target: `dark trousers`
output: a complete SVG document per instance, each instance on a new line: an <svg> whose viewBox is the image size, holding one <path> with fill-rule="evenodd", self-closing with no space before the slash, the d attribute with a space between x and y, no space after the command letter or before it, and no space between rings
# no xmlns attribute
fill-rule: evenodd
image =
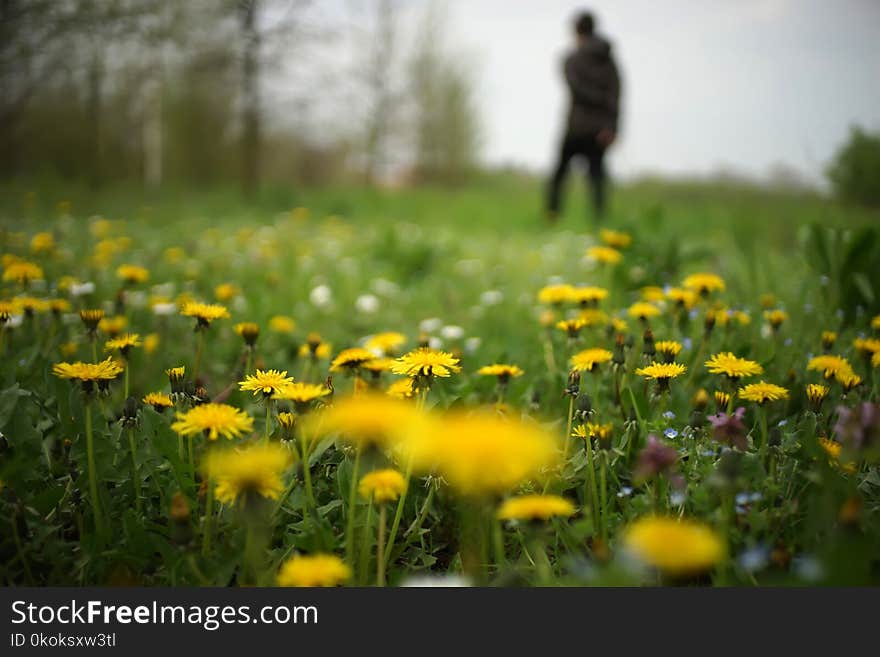
<svg viewBox="0 0 880 657"><path fill-rule="evenodd" d="M572 159L577 156L585 157L588 165L587 174L587 180L592 192L593 207L597 218L603 217L605 208L605 196L606 176L604 162L605 147L598 142L595 135L583 136L566 135L562 142L558 161L548 185L547 196L547 208L548 212L555 214L560 212L562 190Z"/></svg>

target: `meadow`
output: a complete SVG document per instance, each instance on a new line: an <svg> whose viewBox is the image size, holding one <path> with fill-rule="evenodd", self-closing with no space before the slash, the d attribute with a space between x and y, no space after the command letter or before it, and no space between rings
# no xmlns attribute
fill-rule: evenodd
<svg viewBox="0 0 880 657"><path fill-rule="evenodd" d="M725 185L644 182L617 189L612 216L599 228L586 219L580 184L569 186L570 207L559 225L546 226L539 213L539 183L516 176L493 176L453 189L271 188L246 201L234 190L172 188L151 195L124 186L97 190L37 182L5 183L0 190L0 251L3 257L0 407L0 576L6 585L658 585L866 585L880 582L880 417L877 399L880 359L880 254L876 212L845 207L822 197Z"/></svg>

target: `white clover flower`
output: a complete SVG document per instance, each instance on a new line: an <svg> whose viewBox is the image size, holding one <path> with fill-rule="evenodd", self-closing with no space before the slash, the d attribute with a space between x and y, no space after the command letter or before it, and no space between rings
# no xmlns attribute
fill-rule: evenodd
<svg viewBox="0 0 880 657"><path fill-rule="evenodd" d="M444 344L443 340L435 336L430 336L428 344L429 348L436 350L442 349Z"/></svg>
<svg viewBox="0 0 880 657"><path fill-rule="evenodd" d="M462 327L455 325L445 325L440 330L441 336L446 340L452 341L461 339L464 335L465 331Z"/></svg>
<svg viewBox="0 0 880 657"><path fill-rule="evenodd" d="M372 314L378 311L380 304L379 298L372 294L363 294L358 296L355 302L355 307L357 311L366 314Z"/></svg>
<svg viewBox="0 0 880 657"><path fill-rule="evenodd" d="M326 307L332 303L332 291L330 287L322 284L317 286L311 290L309 297L312 304L318 307Z"/></svg>
<svg viewBox="0 0 880 657"><path fill-rule="evenodd" d="M177 310L176 304L172 302L164 302L162 303L157 303L152 306L152 310L155 315L160 316L170 316L175 314Z"/></svg>
<svg viewBox="0 0 880 657"><path fill-rule="evenodd" d="M480 347L482 342L480 337L468 337L464 343L464 349L466 353L470 354L476 352Z"/></svg>
<svg viewBox="0 0 880 657"><path fill-rule="evenodd" d="M94 282L84 282L82 283L75 283L71 285L70 290L71 296L78 297L93 294L96 288Z"/></svg>
<svg viewBox="0 0 880 657"><path fill-rule="evenodd" d="M501 304L504 298L503 292L499 290L487 290L481 294L480 299L481 303L488 306Z"/></svg>
<svg viewBox="0 0 880 657"><path fill-rule="evenodd" d="M419 331L426 333L431 333L440 329L443 324L442 319L434 317L422 320L419 325Z"/></svg>
<svg viewBox="0 0 880 657"><path fill-rule="evenodd" d="M471 580L463 576L457 575L441 575L437 576L415 576L407 578L400 583L401 587L429 588L446 587L469 587L473 586Z"/></svg>

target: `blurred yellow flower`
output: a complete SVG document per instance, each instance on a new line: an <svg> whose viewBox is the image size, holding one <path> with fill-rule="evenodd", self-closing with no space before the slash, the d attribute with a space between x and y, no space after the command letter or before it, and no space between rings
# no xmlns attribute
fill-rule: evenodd
<svg viewBox="0 0 880 657"><path fill-rule="evenodd" d="M598 263L603 264L612 265L617 263L622 259L622 255L620 251L609 246L592 246L587 250L586 255L588 258Z"/></svg>
<svg viewBox="0 0 880 657"><path fill-rule="evenodd" d="M497 512L498 518L502 520L514 520L531 521L548 520L553 517L567 517L575 514L575 508L573 504L564 498L554 495L540 495L535 494L509 498L503 502Z"/></svg>
<svg viewBox="0 0 880 657"><path fill-rule="evenodd" d="M599 234L602 241L608 246L617 249L624 249L631 245L632 238L628 233L607 229L601 229Z"/></svg>
<svg viewBox="0 0 880 657"><path fill-rule="evenodd" d="M173 406L173 401L169 395L159 392L151 392L144 396L142 400L144 404L152 406L157 412L161 412L166 408Z"/></svg>
<svg viewBox="0 0 880 657"><path fill-rule="evenodd" d="M38 254L43 253L48 253L54 250L55 246L54 236L49 232L38 232L32 238L30 244L31 251Z"/></svg>
<svg viewBox="0 0 880 657"><path fill-rule="evenodd" d="M364 347L368 350L382 356L392 356L396 354L398 350L407 340L406 336L398 332L393 332L389 331L375 334L371 336L365 342Z"/></svg>
<svg viewBox="0 0 880 657"><path fill-rule="evenodd" d="M583 306L590 305L594 305L605 299L609 293L607 289L593 286L586 286L582 287L572 287L571 298L573 302Z"/></svg>
<svg viewBox="0 0 880 657"><path fill-rule="evenodd" d="M246 345L253 346L258 338L260 330L259 325L253 322L242 322L234 325L233 329L244 341Z"/></svg>
<svg viewBox="0 0 880 657"><path fill-rule="evenodd" d="M558 457L556 442L553 436L539 426L500 417L493 413L451 413L438 422L425 423L422 431L411 432L410 450L415 468L427 472L435 470L460 494L468 496L502 495L528 480L538 476L543 469L554 464Z"/></svg>
<svg viewBox="0 0 880 657"><path fill-rule="evenodd" d="M660 309L654 304L646 302L636 302L629 307L627 312L630 317L644 321L657 316L661 314Z"/></svg>
<svg viewBox="0 0 880 657"><path fill-rule="evenodd" d="M695 575L709 570L724 560L726 555L726 548L721 536L708 526L698 522L676 518L648 516L631 523L623 532L622 539L624 548L639 560L673 577Z"/></svg>
<svg viewBox="0 0 880 657"><path fill-rule="evenodd" d="M807 363L807 370L817 371L821 371L826 379L835 378L839 374L845 374L854 373L851 365L845 358L835 355L826 354L814 357Z"/></svg>
<svg viewBox="0 0 880 657"><path fill-rule="evenodd" d="M361 478L358 487L358 491L361 496L379 504L396 501L406 489L407 481L399 471L392 469L383 469L370 472Z"/></svg>
<svg viewBox="0 0 880 657"><path fill-rule="evenodd" d="M304 405L321 398L329 395L332 391L324 385L300 382L293 382L280 389L277 394L277 399L291 401L298 405Z"/></svg>
<svg viewBox="0 0 880 657"><path fill-rule="evenodd" d="M556 284L542 287L538 293L538 299L539 303L558 306L572 301L574 288L568 284Z"/></svg>
<svg viewBox="0 0 880 657"><path fill-rule="evenodd" d="M226 303L230 301L241 293L240 287L232 283L223 283L216 286L214 291L215 298L222 303Z"/></svg>
<svg viewBox="0 0 880 657"><path fill-rule="evenodd" d="M313 435L339 434L340 439L350 444L366 446L392 447L399 444L410 436L423 430L423 425L429 422L428 416L417 409L415 405L383 395L367 391L357 396L340 399L318 413L313 414L307 422L306 433Z"/></svg>
<svg viewBox="0 0 880 657"><path fill-rule="evenodd" d="M218 500L223 503L232 504L251 495L256 495L271 499L278 499L285 488L282 478L293 462L292 452L275 442L261 445L255 445L239 450L214 450L208 454L205 467L208 477L216 483L215 494Z"/></svg>
<svg viewBox="0 0 880 657"><path fill-rule="evenodd" d="M116 271L117 277L127 284L143 283L149 279L149 271L145 268L141 266L129 264L123 264L118 267Z"/></svg>
<svg viewBox="0 0 880 657"><path fill-rule="evenodd" d="M330 367L330 372L337 372L341 371L350 372L357 370L360 366L377 357L373 352L363 348L357 347L342 350L332 361Z"/></svg>
<svg viewBox="0 0 880 657"><path fill-rule="evenodd" d="M131 349L142 345L139 334L136 333L132 334L126 334L111 339L105 342L105 351L120 351L125 357Z"/></svg>
<svg viewBox="0 0 880 657"><path fill-rule="evenodd" d="M686 277L682 282L682 286L704 296L709 293L717 291L724 291L725 287L725 282L721 277L715 274L702 272L703 273L696 273Z"/></svg>
<svg viewBox="0 0 880 657"><path fill-rule="evenodd" d="M277 586L285 587L334 587L342 584L351 577L351 569L343 560L335 556L327 554L317 554L308 556L296 556L286 561L281 567L276 579Z"/></svg>
<svg viewBox="0 0 880 657"><path fill-rule="evenodd" d="M485 376L495 376L500 383L506 383L512 378L521 376L524 372L522 369L515 365L503 364L493 364L484 366L477 370L477 374Z"/></svg>
<svg viewBox="0 0 880 657"><path fill-rule="evenodd" d="M5 266L2 280L5 282L16 282L23 285L29 283L30 281L42 279L44 275L42 267L34 263L21 260L21 261L12 262Z"/></svg>
<svg viewBox="0 0 880 657"><path fill-rule="evenodd" d="M276 333L291 334L295 331L296 325L295 321L291 317L283 315L275 315L269 319L269 329Z"/></svg>
<svg viewBox="0 0 880 657"><path fill-rule="evenodd" d="M197 302L187 302L183 307L181 311L181 315L196 318L198 327L205 328L209 326L212 322L218 319L231 317L229 312L225 306L217 304L208 304Z"/></svg>

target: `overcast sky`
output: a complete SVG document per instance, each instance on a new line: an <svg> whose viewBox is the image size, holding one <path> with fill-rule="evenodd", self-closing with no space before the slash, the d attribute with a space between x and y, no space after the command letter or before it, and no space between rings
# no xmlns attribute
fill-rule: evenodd
<svg viewBox="0 0 880 657"><path fill-rule="evenodd" d="M560 76L560 60L570 43L570 17L584 6L594 11L600 31L612 41L624 79L622 137L613 157L614 170L623 175L652 171L676 174L706 173L725 165L759 177L778 161L793 165L815 180L853 122L880 130L880 0L598 0L587 4L568 0L448 0L450 34L456 42L474 52L485 126L485 158L491 163L514 162L534 167L549 166L567 103Z"/></svg>

